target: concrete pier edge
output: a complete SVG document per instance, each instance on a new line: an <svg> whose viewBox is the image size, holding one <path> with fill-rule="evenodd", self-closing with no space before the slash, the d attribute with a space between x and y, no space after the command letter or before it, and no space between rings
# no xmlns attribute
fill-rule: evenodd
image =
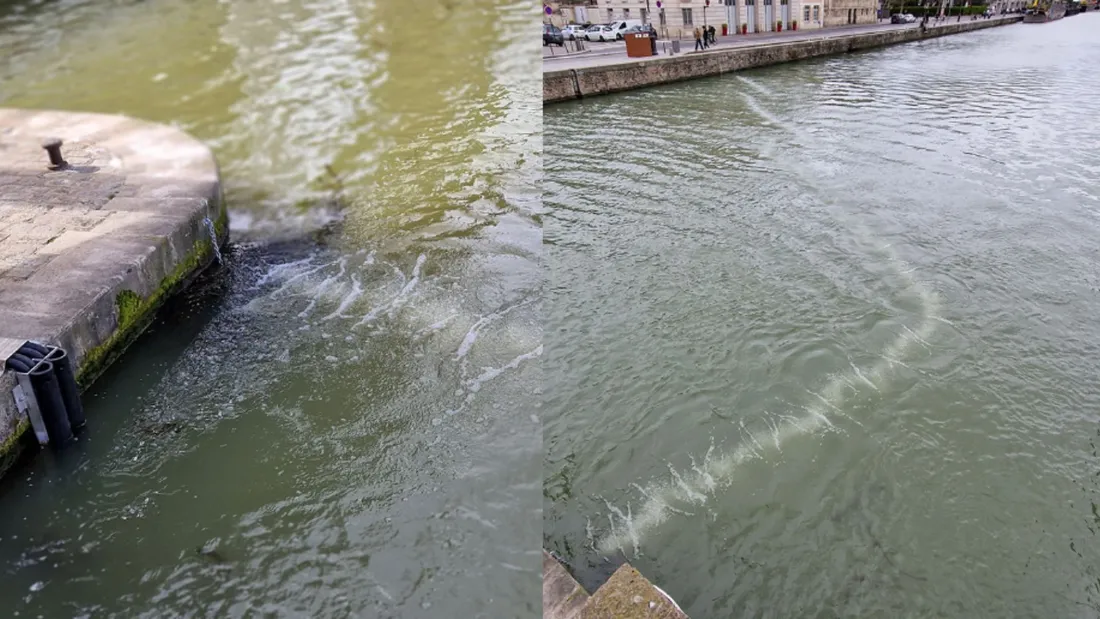
<svg viewBox="0 0 1100 619"><path fill-rule="evenodd" d="M89 387L145 329L163 303L214 261L214 242L220 247L228 241L228 218L217 161L208 147L177 128L122 116L45 110L0 108L0 361L4 360L25 340L34 339L66 348L82 389ZM17 410L13 396L14 376L0 366L0 476L34 440L26 415ZM60 138L67 167L49 171L42 142L48 138Z"/></svg>
<svg viewBox="0 0 1100 619"><path fill-rule="evenodd" d="M1012 15L995 18L944 24L928 28L923 35L919 28L894 29L867 33L839 34L817 38L784 42L765 42L758 45L742 46L703 52L625 61L596 66L543 71L543 99L544 105L717 75L789 62L917 41L1017 23L1022 20L1022 16Z"/></svg>
<svg viewBox="0 0 1100 619"><path fill-rule="evenodd" d="M543 548L543 615L545 619L688 619L687 615L669 595L653 584L628 563L621 564L608 580L596 591L590 595L555 557Z"/></svg>

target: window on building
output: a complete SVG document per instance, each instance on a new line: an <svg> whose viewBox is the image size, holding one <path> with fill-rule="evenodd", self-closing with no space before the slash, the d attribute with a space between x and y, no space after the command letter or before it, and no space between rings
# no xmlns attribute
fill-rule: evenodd
<svg viewBox="0 0 1100 619"><path fill-rule="evenodd" d="M810 12L811 10L809 6L805 6L803 7L804 11L803 20L805 22L809 22L810 20Z"/></svg>
<svg viewBox="0 0 1100 619"><path fill-rule="evenodd" d="M630 18L630 9L628 8L624 8L623 11L623 19L625 20L629 20Z"/></svg>
<svg viewBox="0 0 1100 619"><path fill-rule="evenodd" d="M817 22L820 18L820 11L819 13L820 6L818 5L813 5L813 20Z"/></svg>
<svg viewBox="0 0 1100 619"><path fill-rule="evenodd" d="M683 8L682 13L683 25L688 26L693 26L692 9L688 8Z"/></svg>
<svg viewBox="0 0 1100 619"><path fill-rule="evenodd" d="M665 10L662 8L659 13L659 22L661 27L665 27L666 25L666 17Z"/></svg>
<svg viewBox="0 0 1100 619"><path fill-rule="evenodd" d="M641 20L643 24L648 23L647 20L648 15L646 9L642 8L640 10L640 14Z"/></svg>
<svg viewBox="0 0 1100 619"><path fill-rule="evenodd" d="M609 8L607 10L607 22L609 23L613 21L614 21L613 16L613 9Z"/></svg>

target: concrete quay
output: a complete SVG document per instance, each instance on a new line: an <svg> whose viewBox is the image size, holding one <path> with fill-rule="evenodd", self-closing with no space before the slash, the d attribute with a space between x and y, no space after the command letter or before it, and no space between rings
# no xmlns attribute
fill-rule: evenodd
<svg viewBox="0 0 1100 619"><path fill-rule="evenodd" d="M543 618L548 619L688 619L686 614L664 593L628 564L622 564L594 594L589 595L558 561L544 550L543 555Z"/></svg>
<svg viewBox="0 0 1100 619"><path fill-rule="evenodd" d="M0 360L5 360L27 339L64 347L84 389L145 329L158 307L215 259L214 236L219 247L228 239L228 222L217 164L209 148L175 128L120 116L0 108ZM14 373L0 367L0 475L33 438L26 412L20 411L13 395ZM64 165L51 167L43 142L60 138Z"/></svg>
<svg viewBox="0 0 1100 619"><path fill-rule="evenodd" d="M547 104L676 82L811 58L839 54L967 32L1017 23L1023 18L1019 14L988 19L949 21L929 26L923 31L916 25L894 26L887 24L845 29L829 29L792 33L764 42L754 41L734 42L702 52L687 52L679 55L629 59L618 55L586 55L555 61L544 61L543 84L543 103Z"/></svg>

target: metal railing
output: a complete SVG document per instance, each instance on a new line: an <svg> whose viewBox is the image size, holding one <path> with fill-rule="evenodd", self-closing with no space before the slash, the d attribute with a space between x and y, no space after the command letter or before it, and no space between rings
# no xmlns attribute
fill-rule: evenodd
<svg viewBox="0 0 1100 619"><path fill-rule="evenodd" d="M544 47L543 56L552 56L578 53L587 50L584 39L579 39L571 40L567 39L561 47L553 44Z"/></svg>

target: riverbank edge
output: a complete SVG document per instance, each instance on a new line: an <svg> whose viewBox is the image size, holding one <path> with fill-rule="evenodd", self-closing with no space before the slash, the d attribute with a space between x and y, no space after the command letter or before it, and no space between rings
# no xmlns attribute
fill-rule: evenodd
<svg viewBox="0 0 1100 619"><path fill-rule="evenodd" d="M76 307L59 301L55 314L36 321L7 316L0 337L0 358L6 359L18 342L31 339L62 346L68 353L83 392L144 332L164 302L184 288L215 261L215 241L219 249L227 244L229 236L228 216L219 168L211 149L180 129L124 116L47 110L0 108L0 129L20 140L58 137L67 142L94 143L112 152L126 178L123 190L102 209L146 214L148 220L110 230L110 238L128 240L133 250L108 278L81 277L81 251L89 254L95 251L79 246L66 255L76 267L73 276L61 284L80 283L91 300ZM0 478L22 458L34 453L37 446L28 418L18 410L12 393L16 378L0 366ZM44 194L52 189L43 177L41 190ZM213 239L205 220L213 222ZM0 169L5 165L4 156L0 151Z"/></svg>
<svg viewBox="0 0 1100 619"><path fill-rule="evenodd" d="M929 28L922 34L920 28L910 28L832 36L798 41L769 43L638 61L631 61L593 67L547 71L543 73L543 105L713 76L749 69L945 36L1017 23L1023 19L1021 15L946 24Z"/></svg>
<svg viewBox="0 0 1100 619"><path fill-rule="evenodd" d="M547 619L689 619L672 599L627 563L622 564L596 592L590 595L573 577L563 565L543 548L543 616Z"/></svg>

